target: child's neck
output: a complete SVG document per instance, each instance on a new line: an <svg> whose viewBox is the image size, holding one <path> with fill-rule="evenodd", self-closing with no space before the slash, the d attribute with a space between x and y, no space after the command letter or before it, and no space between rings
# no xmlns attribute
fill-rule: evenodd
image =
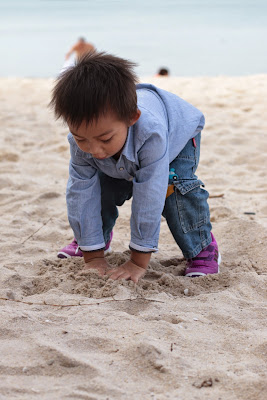
<svg viewBox="0 0 267 400"><path fill-rule="evenodd" d="M121 154L121 150L122 151L121 149L119 152L112 156L116 161L118 160Z"/></svg>

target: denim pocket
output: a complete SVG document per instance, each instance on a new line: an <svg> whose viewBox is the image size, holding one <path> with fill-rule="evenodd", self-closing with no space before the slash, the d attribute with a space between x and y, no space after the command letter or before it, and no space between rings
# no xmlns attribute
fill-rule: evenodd
<svg viewBox="0 0 267 400"><path fill-rule="evenodd" d="M191 191L192 190L198 187L205 187L204 183L200 180L179 180L175 182L174 183L174 184L182 195L184 195Z"/></svg>
<svg viewBox="0 0 267 400"><path fill-rule="evenodd" d="M209 207L207 201L209 195L207 191L203 189L204 185L201 180L180 180L174 183L175 191L175 196L180 222L181 226L184 233L186 233L199 228L203 225L209 222Z"/></svg>

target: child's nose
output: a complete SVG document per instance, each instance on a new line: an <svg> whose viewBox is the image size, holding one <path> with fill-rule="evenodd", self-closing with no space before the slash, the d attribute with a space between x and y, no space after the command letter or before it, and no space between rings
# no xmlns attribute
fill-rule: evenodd
<svg viewBox="0 0 267 400"><path fill-rule="evenodd" d="M88 144L87 148L88 150L86 151L92 154L99 154L97 153L101 152L99 144L95 143L90 143L92 144Z"/></svg>

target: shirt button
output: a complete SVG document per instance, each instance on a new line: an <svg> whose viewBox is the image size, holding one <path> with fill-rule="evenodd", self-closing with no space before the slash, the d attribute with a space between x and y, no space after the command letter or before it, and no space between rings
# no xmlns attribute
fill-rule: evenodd
<svg viewBox="0 0 267 400"><path fill-rule="evenodd" d="M120 167L119 170L122 171L125 169L122 167Z"/></svg>

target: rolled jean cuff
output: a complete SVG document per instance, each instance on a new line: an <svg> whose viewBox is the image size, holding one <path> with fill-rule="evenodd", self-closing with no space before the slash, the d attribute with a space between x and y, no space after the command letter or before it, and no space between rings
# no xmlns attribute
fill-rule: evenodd
<svg viewBox="0 0 267 400"><path fill-rule="evenodd" d="M156 247L147 247L141 246L136 244L131 241L129 245L130 250L133 250L138 252L145 253L158 252L158 248Z"/></svg>
<svg viewBox="0 0 267 400"><path fill-rule="evenodd" d="M85 251L91 251L104 250L105 246L105 244L103 241L103 243L95 245L87 246L79 245L80 250Z"/></svg>

